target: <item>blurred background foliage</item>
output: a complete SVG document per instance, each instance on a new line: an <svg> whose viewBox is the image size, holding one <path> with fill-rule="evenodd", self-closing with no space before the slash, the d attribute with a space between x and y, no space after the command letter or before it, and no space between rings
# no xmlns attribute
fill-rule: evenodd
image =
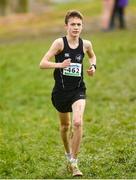
<svg viewBox="0 0 136 180"><path fill-rule="evenodd" d="M65 0L1 0L0 3L0 15L3 16L8 15L6 14L17 13L28 12L33 11L33 6L34 8L36 4L37 7L44 7L48 5L49 4L57 2L58 3L67 2L67 0L63 1ZM70 3L70 0L69 1Z"/></svg>
<svg viewBox="0 0 136 180"><path fill-rule="evenodd" d="M84 25L84 31L87 33L100 31L101 18L102 14L102 0L65 0L0 0L0 40L11 37L34 37L41 36L47 34L61 33L64 26L64 21L63 19L67 10L73 9L77 9L83 13L85 17ZM126 9L126 16L127 24L129 29L136 29L136 0L129 0L129 4Z"/></svg>

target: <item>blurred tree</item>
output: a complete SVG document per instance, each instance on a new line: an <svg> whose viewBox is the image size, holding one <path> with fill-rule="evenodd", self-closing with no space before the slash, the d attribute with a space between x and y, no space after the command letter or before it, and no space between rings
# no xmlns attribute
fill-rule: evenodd
<svg viewBox="0 0 136 180"><path fill-rule="evenodd" d="M0 15L4 16L5 15L15 13L25 13L31 11L37 12L41 12L45 11L45 7L51 3L51 0L0 0Z"/></svg>
<svg viewBox="0 0 136 180"><path fill-rule="evenodd" d="M27 12L29 11L29 0L18 0L18 3L17 12L21 13L24 12L22 13Z"/></svg>
<svg viewBox="0 0 136 180"><path fill-rule="evenodd" d="M0 15L4 16L5 15L7 14L7 10L8 0L0 0Z"/></svg>

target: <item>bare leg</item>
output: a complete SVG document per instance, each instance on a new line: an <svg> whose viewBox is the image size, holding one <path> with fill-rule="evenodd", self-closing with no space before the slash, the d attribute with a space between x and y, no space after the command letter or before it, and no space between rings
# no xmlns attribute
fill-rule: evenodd
<svg viewBox="0 0 136 180"><path fill-rule="evenodd" d="M65 149L66 152L69 153L70 153L69 138L68 132L70 124L70 113L60 113L59 111L60 124L60 128L61 136Z"/></svg>
<svg viewBox="0 0 136 180"><path fill-rule="evenodd" d="M107 30L109 28L110 18L112 13L114 2L114 0L104 0L102 1L103 9L102 21L101 25L103 30Z"/></svg>
<svg viewBox="0 0 136 180"><path fill-rule="evenodd" d="M85 107L85 99L80 99L73 103L72 107L73 113L73 125L74 131L73 136L71 140L71 146L72 154L72 158L76 159L77 157L78 152L80 147L80 143L82 138L82 131L83 119L83 115Z"/></svg>

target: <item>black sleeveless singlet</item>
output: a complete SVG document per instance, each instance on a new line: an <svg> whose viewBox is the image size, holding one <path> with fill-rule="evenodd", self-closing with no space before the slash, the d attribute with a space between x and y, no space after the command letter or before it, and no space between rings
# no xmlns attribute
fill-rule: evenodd
<svg viewBox="0 0 136 180"><path fill-rule="evenodd" d="M66 37L63 37L64 48L60 53L55 56L55 61L56 63L63 62L65 59L70 58L71 58L71 63L75 65L76 68L75 69L72 65L72 69L70 71L71 73L79 70L77 66L76 65L80 66L81 72L79 76L75 75L70 75L64 74L64 69L60 68L56 68L54 71L54 75L55 85L53 91L59 90L66 91L70 91L78 88L82 88L85 89L85 85L83 79L83 60L84 56L83 47L83 42L81 38L79 38L79 42L78 47L74 49L70 48ZM69 68L66 72L66 73L69 72Z"/></svg>

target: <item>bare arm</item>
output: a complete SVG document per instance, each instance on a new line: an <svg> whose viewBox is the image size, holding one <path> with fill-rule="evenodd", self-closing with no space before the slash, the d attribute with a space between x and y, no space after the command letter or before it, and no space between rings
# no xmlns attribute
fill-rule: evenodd
<svg viewBox="0 0 136 180"><path fill-rule="evenodd" d="M89 76L93 76L93 74L94 74L96 69L95 68L95 67L91 65L96 65L96 57L92 47L92 45L90 41L84 40L84 46L85 50L87 53L89 61L89 66L90 64L89 70L88 68L87 72Z"/></svg>
<svg viewBox="0 0 136 180"><path fill-rule="evenodd" d="M65 60L61 63L59 63L51 62L51 59L60 52L62 51L63 47L63 43L61 38L57 39L53 42L53 43L50 48L47 52L42 59L40 63L40 68L43 69L58 68L64 68L69 66L70 65L70 61L72 60L68 59Z"/></svg>

